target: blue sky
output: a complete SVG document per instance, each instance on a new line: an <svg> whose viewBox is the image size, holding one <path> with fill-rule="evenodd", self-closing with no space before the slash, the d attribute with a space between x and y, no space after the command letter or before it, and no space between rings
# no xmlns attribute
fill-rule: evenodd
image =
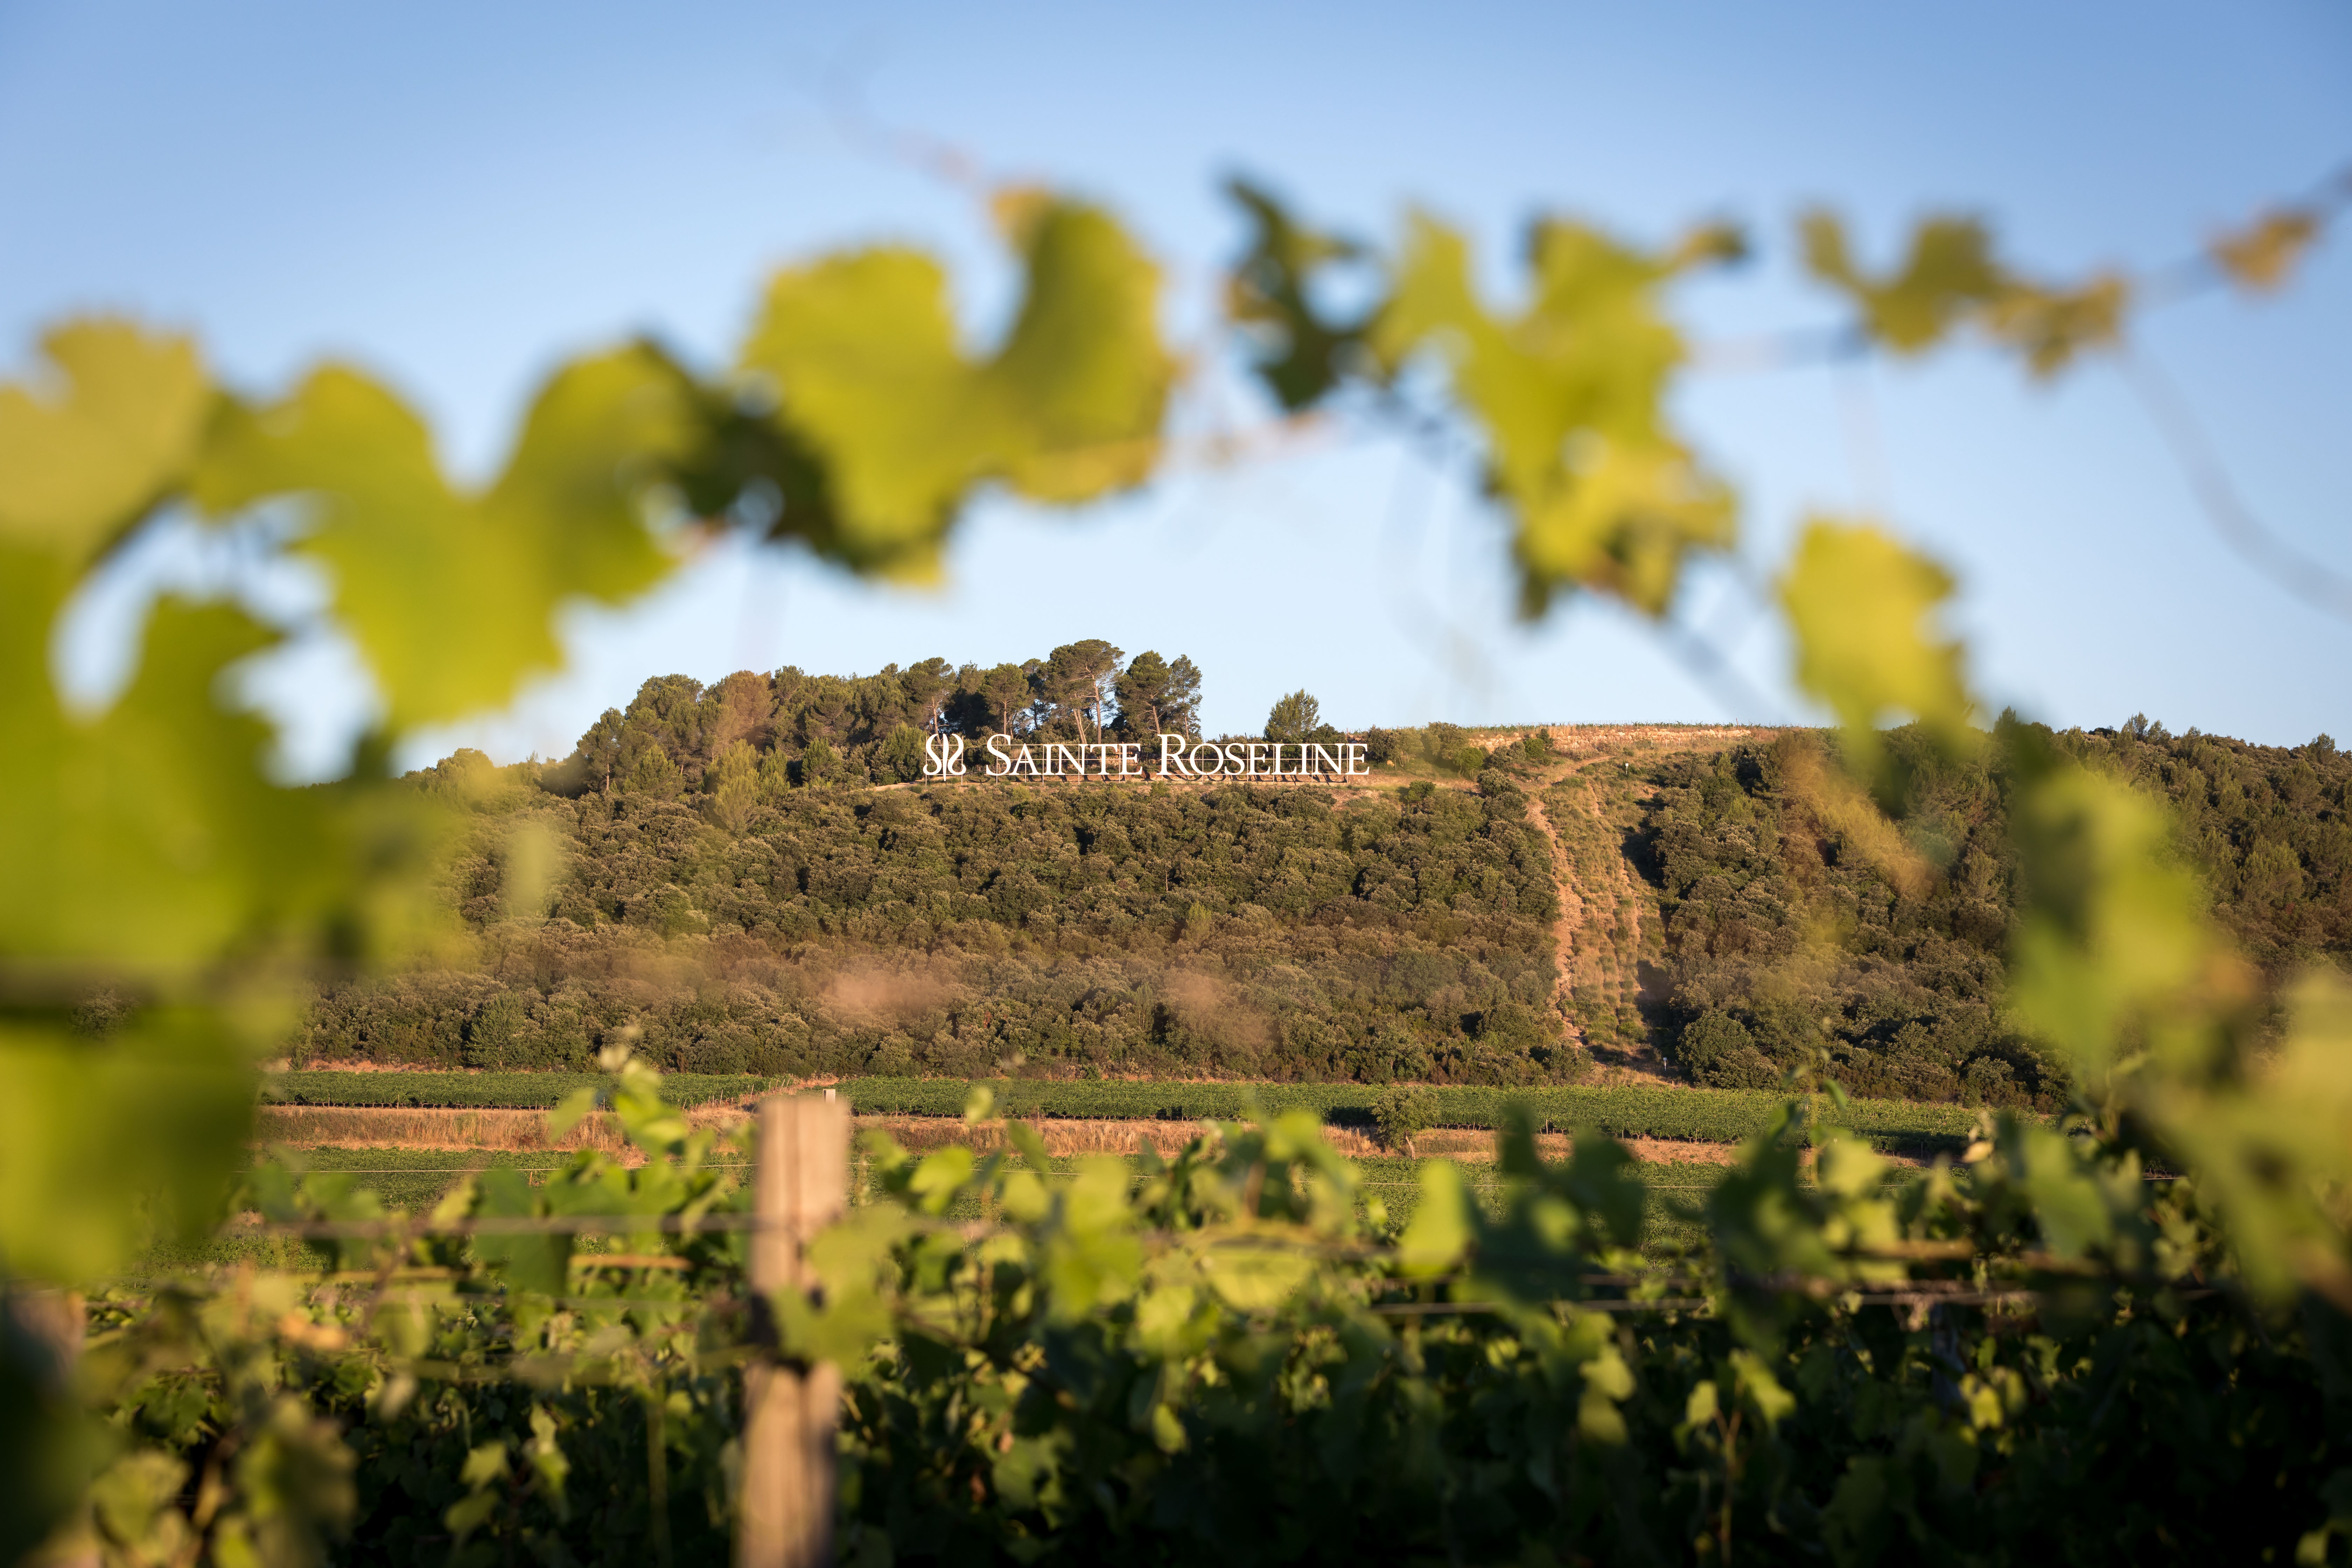
<svg viewBox="0 0 2352 1568"><path fill-rule="evenodd" d="M493 462L519 400L555 357L648 328L717 363L729 350L767 268L833 246L908 237L951 256L976 335L1003 312L1008 282L973 202L858 128L880 124L950 144L994 174L1047 180L1111 202L1169 264L1171 328L1192 339L1238 228L1215 190L1228 170L1255 170L1324 219L1389 236L1408 202L1424 202L1476 234L1500 298L1519 226L1535 211L1570 211L1646 239L1705 215L1744 218L1764 244L1754 266L1683 290L1679 312L1702 341L1835 318L1790 265L1789 216L1805 201L1840 206L1879 257L1928 207L1982 211L2022 265L2049 273L2178 258L2220 224L2352 162L2352 13L2338 4L1728 6L742 5L216 5L0 2L0 357L20 365L39 324L68 310L111 308L198 329L225 375L268 390L325 353L362 359L429 410L461 470ZM1286 458L1183 477L1074 514L983 501L961 532L941 592L861 585L796 553L720 548L640 606L568 618L574 661L501 713L412 742L412 758L473 742L504 757L554 752L648 674L780 666L867 672L890 660L1022 658L1080 636L1191 655L1206 669L1211 727L1253 730L1278 693L1304 684L1342 723L1800 717L1769 621L1746 628L1722 573L1694 579L1692 610L1732 637L1747 698L1696 681L1637 619L1600 603L1570 602L1538 627L1512 620L1497 521L1459 480L1361 431ZM1979 689L2058 723L2112 723L2134 711L2276 743L2352 731L2351 630L2252 574L2215 538L2120 376L2098 365L2044 387L1968 349L1919 364L1702 374L1682 397L1689 429L1741 490L1747 560L1769 573L1804 510L1874 505L1957 571ZM2307 552L2352 573L2352 244L2343 236L2277 300L2197 298L2148 319L2142 342L2190 398L2256 510ZM368 703L363 674L332 646L304 646L256 686L287 723L289 770L327 768ZM69 676L99 682L146 591L197 569L171 540L128 559L63 644Z"/></svg>

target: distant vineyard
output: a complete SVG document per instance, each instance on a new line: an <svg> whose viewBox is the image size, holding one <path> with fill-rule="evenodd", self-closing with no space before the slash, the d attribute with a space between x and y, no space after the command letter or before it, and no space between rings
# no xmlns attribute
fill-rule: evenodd
<svg viewBox="0 0 2352 1568"><path fill-rule="evenodd" d="M1766 1129L1787 1097L1766 1092L1642 1087L1496 1089L1452 1085L1429 1089L1435 1127L1497 1129L1513 1103L1527 1105L1541 1131L1566 1131L1587 1126L1615 1135L1738 1143ZM1360 1085L1002 1080L990 1082L1000 1113L1018 1117L1188 1120L1242 1120L1255 1106L1268 1113L1304 1108L1331 1125L1370 1125L1378 1088ZM1956 1145L1969 1134L1977 1113L1964 1107L1856 1100L1838 1121L1879 1144L1912 1147ZM960 1115L971 1086L961 1080L860 1078L835 1086L859 1112L924 1116Z"/></svg>
<svg viewBox="0 0 2352 1568"><path fill-rule="evenodd" d="M1737 1143L1765 1129L1783 1098L1768 1092L1642 1087L1549 1088L1511 1090L1456 1086L1429 1089L1436 1127L1496 1129L1514 1101L1528 1105L1541 1130L1562 1131L1591 1126L1614 1135ZM1025 1118L1150 1120L1239 1120L1255 1105L1267 1112L1307 1109L1328 1124L1369 1126L1378 1089L1372 1086L1011 1079L989 1081L1001 1113ZM272 1077L265 1094L277 1102L297 1105L478 1109L551 1109L576 1089L606 1081L594 1075L549 1072L488 1073L290 1071ZM1976 1114L1966 1108L1856 1100L1840 1121L1881 1146L1948 1147L1965 1140ZM844 1080L835 1088L861 1113L952 1117L961 1114L972 1084L957 1079L860 1078ZM690 1106L740 1100L776 1086L778 1080L751 1076L674 1075L662 1080L676 1103Z"/></svg>
<svg viewBox="0 0 2352 1568"><path fill-rule="evenodd" d="M315 1106L551 1110L579 1089L604 1086L611 1080L603 1074L524 1071L472 1073L428 1071L383 1072L309 1070L278 1073L266 1079L262 1098L275 1103ZM777 1080L749 1075L677 1075L664 1078L664 1092L673 1104L688 1107L743 1099L774 1086Z"/></svg>

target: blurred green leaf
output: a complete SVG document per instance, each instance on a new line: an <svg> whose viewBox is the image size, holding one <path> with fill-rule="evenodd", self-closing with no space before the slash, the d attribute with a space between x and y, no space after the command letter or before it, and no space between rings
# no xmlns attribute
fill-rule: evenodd
<svg viewBox="0 0 2352 1568"><path fill-rule="evenodd" d="M1146 479L1160 455L1159 428L1176 364L1161 343L1156 321L1159 272L1122 228L1100 209L1020 191L1000 199L998 216L1026 268L1026 293L1009 335L991 356L971 359L959 348L942 268L927 255L883 247L778 274L741 357L745 370L772 379L782 421L822 458L837 518L837 550L851 565L915 579L934 574L940 540L972 486L995 479L1039 501L1079 502Z"/></svg>
<svg viewBox="0 0 2352 1568"><path fill-rule="evenodd" d="M2204 895L2194 874L2172 858L2168 822L2160 806L2117 781L2066 766L2032 782L2013 818L2027 882L2027 909L2011 953L2011 995L2025 1024L2064 1053L2081 1079L2098 1085L2129 1049L2155 1042L2194 1058L2210 1049L2211 1019L2205 1007L2184 1005L2223 952L2203 917Z"/></svg>
<svg viewBox="0 0 2352 1568"><path fill-rule="evenodd" d="M564 1295L574 1237L567 1232L542 1234L488 1234L475 1237L474 1248L486 1264L501 1271L513 1289L551 1296ZM478 1197L474 1213L478 1218L535 1218L549 1213L549 1205L541 1201L542 1190L532 1187L526 1173L509 1166L492 1166L476 1177Z"/></svg>
<svg viewBox="0 0 2352 1568"><path fill-rule="evenodd" d="M1286 412L1306 409L1330 393L1363 353L1365 321L1339 321L1325 315L1312 297L1318 274L1329 267L1362 258L1362 246L1303 226L1276 197L1249 181L1235 178L1225 184L1226 195L1247 213L1254 229L1228 279L1227 314L1257 345L1252 366Z"/></svg>
<svg viewBox="0 0 2352 1568"><path fill-rule="evenodd" d="M1391 373L1423 352L1433 353L1449 370L1453 393L1486 434L1489 485L1514 513L1524 608L1538 615L1562 587L1612 593L1652 616L1664 613L1689 550L1728 548L1736 531L1734 498L1671 430L1664 401L1669 377L1685 357L1681 338L1660 312L1657 291L1686 258L1644 256L1582 226L1557 219L1538 224L1530 236L1531 299L1518 316L1495 316L1477 299L1468 244L1460 234L1424 216L1415 216L1395 269L1392 295L1372 328L1372 347Z"/></svg>
<svg viewBox="0 0 2352 1568"><path fill-rule="evenodd" d="M1612 1243L1620 1247L1639 1248L1645 1221L1645 1189L1633 1154L1622 1143L1593 1128L1580 1126L1573 1134L1570 1157L1562 1174L1564 1192L1583 1211L1601 1220Z"/></svg>
<svg viewBox="0 0 2352 1568"><path fill-rule="evenodd" d="M183 476L202 434L214 397L194 343L183 337L151 333L131 323L103 318L68 321L43 334L41 349L57 374L52 386L0 385L0 542L46 552L77 567L99 552Z"/></svg>
<svg viewBox="0 0 2352 1568"><path fill-rule="evenodd" d="M2345 1312L2352 1312L2352 1240L2345 1197L2352 1192L2352 985L2330 972L2307 975L2292 992L2284 1040L2273 1054L2241 1073L2222 1073L2204 1083L2175 1072L2138 1087L2137 1104L2160 1125L2165 1141L2187 1157L2200 1198L2228 1218L2231 1236L2250 1284L2276 1300L2288 1299L2297 1282L2318 1289Z"/></svg>
<svg viewBox="0 0 2352 1568"><path fill-rule="evenodd" d="M566 1097L547 1117L547 1131L550 1142L557 1142L563 1139L588 1115L595 1110L601 1090L593 1085L582 1089Z"/></svg>
<svg viewBox="0 0 2352 1568"><path fill-rule="evenodd" d="M146 1012L105 1043L79 1038L61 1026L0 1022L0 1274L72 1285L118 1270L154 1240L189 1241L218 1222L252 1121L254 1079L248 1047L209 1010L156 1008Z"/></svg>
<svg viewBox="0 0 2352 1568"><path fill-rule="evenodd" d="M1396 1246L1400 1269L1407 1278L1444 1273L1457 1266L1466 1255L1478 1221L1475 1201L1459 1168L1448 1160L1423 1161L1418 1172L1419 1200Z"/></svg>
<svg viewBox="0 0 2352 1568"><path fill-rule="evenodd" d="M1802 688L1831 709L1844 730L1852 761L1864 774L1874 773L1883 750L1877 731L1881 723L1899 714L1914 715L1948 751L1959 752L1974 743L1958 643L1938 635L1933 619L1954 588L1949 574L1873 525L1817 517L1810 521L1778 589L1796 645L1796 679Z"/></svg>
<svg viewBox="0 0 2352 1568"><path fill-rule="evenodd" d="M1052 1173L1051 1159L1044 1140L1034 1126L1024 1121L1007 1121L1004 1129L1005 1138L1038 1176L1049 1176Z"/></svg>
<svg viewBox="0 0 2352 1568"><path fill-rule="evenodd" d="M277 788L260 772L268 730L252 716L223 710L216 695L223 669L275 641L239 610L163 602L148 626L146 657L131 687L99 719L79 722L60 710L47 685L44 584L56 582L48 563L0 548L0 727L11 739L11 765L0 770L0 863L8 868L10 897L0 900L0 955L16 985L62 1004L78 986L178 984L234 953L259 958L304 929L312 943L324 934L317 924L355 893L334 792Z"/></svg>
<svg viewBox="0 0 2352 1568"><path fill-rule="evenodd" d="M565 365L537 395L501 477L479 495L455 489L442 474L424 422L387 389L348 367L321 368L285 402L267 409L234 408L208 446L194 483L196 500L214 514L235 512L276 497L303 497L311 526L294 547L330 569L338 608L378 679L395 731L504 703L523 676L561 662L551 617L562 604L581 595L614 604L643 591L670 566L645 523L646 492L689 446L688 396L677 372L651 349L636 345Z"/></svg>

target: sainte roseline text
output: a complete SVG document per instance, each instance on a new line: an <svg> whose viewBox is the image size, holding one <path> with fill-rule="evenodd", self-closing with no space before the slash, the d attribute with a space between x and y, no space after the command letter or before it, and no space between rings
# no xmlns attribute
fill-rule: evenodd
<svg viewBox="0 0 2352 1568"><path fill-rule="evenodd" d="M1361 742L1334 744L1248 742L1208 742L1178 734L1158 734L1156 759L1143 742L1023 742L998 732L984 739L985 777L1066 777L1117 780L1235 778L1276 780L1339 779L1368 776L1370 771ZM924 777L936 778L968 775L963 737L934 736L926 738Z"/></svg>

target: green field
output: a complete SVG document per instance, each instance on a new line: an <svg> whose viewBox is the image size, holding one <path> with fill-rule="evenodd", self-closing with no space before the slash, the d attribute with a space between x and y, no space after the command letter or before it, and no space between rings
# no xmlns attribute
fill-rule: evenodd
<svg viewBox="0 0 2352 1568"><path fill-rule="evenodd" d="M359 1071L299 1070L268 1075L262 1094L266 1102L310 1106L478 1109L552 1109L583 1088L601 1088L612 1080L602 1073L548 1071ZM682 1108L742 1100L777 1086L780 1080L751 1075L704 1075L678 1073L663 1078L665 1098Z"/></svg>
<svg viewBox="0 0 2352 1568"><path fill-rule="evenodd" d="M1498 1089L1451 1086L1429 1089L1436 1126L1466 1129L1499 1128L1513 1103L1525 1104L1541 1130L1562 1132L1588 1126L1615 1136L1739 1142L1762 1130L1786 1098L1774 1092L1654 1087ZM1305 1108L1328 1125L1369 1128L1379 1088L1359 1085L987 1079L1000 1114L1025 1118L1189 1121L1244 1119L1255 1107L1269 1113ZM323 1106L549 1109L577 1089L606 1081L595 1075L565 1073L357 1072L291 1071L272 1076L265 1095L278 1103ZM1861 1134L1878 1148L1916 1152L1955 1151L1963 1145L1978 1114L1968 1107L1855 1100L1840 1114L1823 1099L1817 1112ZM834 1086L860 1113L960 1117L974 1084L953 1079L856 1078ZM690 1106L745 1099L780 1082L753 1076L666 1076L665 1091L676 1103Z"/></svg>
<svg viewBox="0 0 2352 1568"><path fill-rule="evenodd" d="M496 1166L547 1173L565 1167L569 1157L546 1151L473 1152L446 1150L397 1150L320 1146L294 1152L302 1167L312 1173L346 1174L380 1195L387 1207L415 1213L429 1210L451 1186L475 1172ZM1648 1191L1646 1247L1673 1250L1697 1243L1701 1232L1690 1218L1724 1171L1716 1165L1643 1164L1639 1171ZM231 1232L194 1248L157 1254L149 1267L247 1261L268 1267L316 1266L301 1244L283 1237L257 1237ZM1390 1223L1402 1225L1410 1219L1418 1201L1420 1160L1378 1155L1355 1161L1362 1198L1380 1202ZM1500 1202L1500 1183L1492 1164L1476 1161L1463 1167L1473 1192L1491 1207ZM1077 1168L1073 1157L1052 1160L1052 1176L1066 1177ZM968 1203L949 1217L980 1218L978 1205ZM864 1196L876 1195L869 1179ZM713 1164L737 1163L721 1157Z"/></svg>
<svg viewBox="0 0 2352 1568"><path fill-rule="evenodd" d="M1539 1131L1570 1131L1587 1126L1615 1136L1738 1142L1763 1130L1787 1097L1760 1091L1640 1087L1503 1089L1452 1086L1429 1089L1436 1127L1497 1129L1514 1103L1526 1105ZM999 1113L1012 1116L1149 1120L1243 1119L1255 1107L1268 1112L1306 1108L1331 1125L1369 1128L1379 1088L1362 1085L1011 1080L990 1080ZM1956 1150L1963 1145L1978 1114L1968 1107L1875 1100L1853 1100L1844 1114L1834 1114L1824 1098L1818 1111L1861 1133L1876 1146L1914 1151ZM929 1116L959 1116L972 1085L956 1079L850 1079L835 1086L861 1112Z"/></svg>

